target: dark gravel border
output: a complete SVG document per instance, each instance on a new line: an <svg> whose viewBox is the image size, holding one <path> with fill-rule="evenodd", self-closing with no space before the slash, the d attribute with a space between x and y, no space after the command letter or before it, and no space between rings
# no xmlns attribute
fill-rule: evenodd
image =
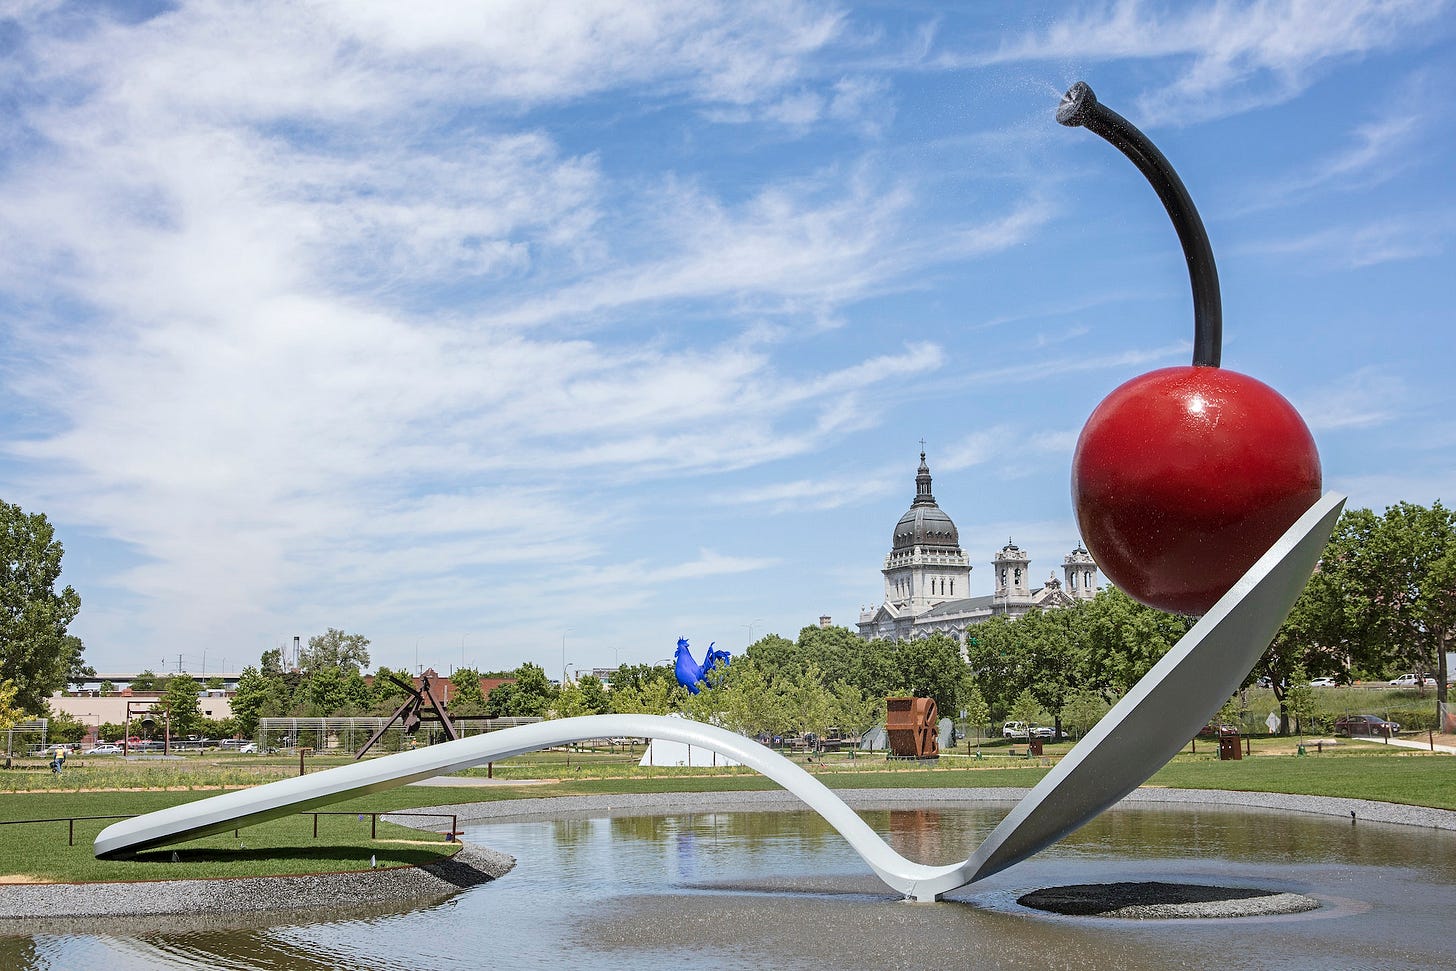
<svg viewBox="0 0 1456 971"><path fill-rule="evenodd" d="M160 922L171 929L189 923L182 918L206 918L201 925L216 926L216 918L237 916L248 926L267 923L265 916L326 908L332 913L344 908L385 906L386 911L442 898L505 875L515 864L514 858L492 850L467 844L451 857L428 865L325 874L135 882L23 884L0 885L0 933L34 933L61 925L76 929L75 918L86 918L85 928L96 930L95 920L115 918L140 919L174 918Z"/></svg>
<svg viewBox="0 0 1456 971"><path fill-rule="evenodd" d="M1321 905L1317 899L1302 894L1253 888L1233 888L1206 885L1149 881L1070 885L1043 889L1024 894L1016 900L1019 905L1063 915L1126 919L1214 919L1295 914L1318 909Z"/></svg>

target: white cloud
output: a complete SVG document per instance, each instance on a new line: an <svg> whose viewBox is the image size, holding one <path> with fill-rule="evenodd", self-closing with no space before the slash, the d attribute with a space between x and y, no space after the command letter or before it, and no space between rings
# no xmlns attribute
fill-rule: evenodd
<svg viewBox="0 0 1456 971"><path fill-rule="evenodd" d="M808 510L837 509L890 495L904 488L904 471L881 470L877 472L858 472L854 474L779 482L727 492L721 492L708 497L710 501L732 505L765 505L774 513Z"/></svg>
<svg viewBox="0 0 1456 971"><path fill-rule="evenodd" d="M1314 430L1321 431L1370 428L1388 424L1399 419L1410 396L1405 380L1383 368L1367 366L1340 377L1323 388L1301 395L1298 409Z"/></svg>
<svg viewBox="0 0 1456 971"><path fill-rule="evenodd" d="M1246 189L1247 198L1229 215L1233 216L1306 201L1310 198L1361 191L1410 178L1412 171L1432 163L1442 164L1439 137L1449 126L1450 107L1443 100L1430 98L1430 91L1449 86L1451 72L1421 68L1411 71L1382 102L1375 111L1343 133L1343 143L1306 162L1293 165L1287 173L1259 179Z"/></svg>
<svg viewBox="0 0 1456 971"><path fill-rule="evenodd" d="M1389 263L1423 259L1443 253L1454 222L1452 214L1438 210L1417 216L1395 215L1360 224L1351 224L1312 231L1299 236L1248 242L1236 248L1243 255L1291 257L1293 265L1307 271L1325 272L1331 267L1358 269Z"/></svg>
<svg viewBox="0 0 1456 971"><path fill-rule="evenodd" d="M977 383L1020 383L1030 381L1041 381L1059 374L1156 364L1182 363L1173 361L1174 357L1186 357L1191 346L1185 341L1146 350L1132 349L1104 354L1095 354L1041 359L1018 364L986 369L968 374L968 379Z"/></svg>
<svg viewBox="0 0 1456 971"><path fill-rule="evenodd" d="M1051 61L1082 64L1135 59L1176 59L1181 65L1171 83L1162 83L1137 99L1137 121L1146 124L1187 123L1244 111L1287 100L1303 91L1338 62L1405 45L1420 45L1426 41L1425 29L1450 8L1446 0L1350 0L1334 4L1317 0L1223 0L1194 4L1169 4L1130 0L1088 6L1080 14L1059 19L1042 31L1005 40L996 50L975 58L981 64Z"/></svg>

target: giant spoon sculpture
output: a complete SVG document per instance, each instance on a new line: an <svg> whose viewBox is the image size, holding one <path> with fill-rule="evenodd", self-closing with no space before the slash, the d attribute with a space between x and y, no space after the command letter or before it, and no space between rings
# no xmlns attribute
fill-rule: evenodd
<svg viewBox="0 0 1456 971"><path fill-rule="evenodd" d="M708 724L650 715L601 715L550 721L489 733L218 796L125 820L106 828L94 842L96 857L113 857L245 826L387 788L572 741L611 736L653 737L708 748L753 768L784 787L830 822L887 885L908 898L926 902L1022 861L1089 821L1149 778L1216 712L1257 662L1307 581L1344 505L1344 496L1321 494L1319 463L1309 431L1286 399L1253 378L1220 369L1221 322L1217 275L1206 233L1182 183L1161 153L1129 122L1098 103L1089 86L1080 82L1066 93L1057 116L1064 125L1088 127L1123 151L1153 184L1173 220L1188 262L1196 312L1193 366L1161 369L1117 388L1092 414L1077 446L1073 474L1073 501L1089 550L1110 579L1141 601L1166 609L1203 614L1198 622L1008 815L965 862L940 867L915 863L896 852L831 790L790 761L749 739Z"/></svg>

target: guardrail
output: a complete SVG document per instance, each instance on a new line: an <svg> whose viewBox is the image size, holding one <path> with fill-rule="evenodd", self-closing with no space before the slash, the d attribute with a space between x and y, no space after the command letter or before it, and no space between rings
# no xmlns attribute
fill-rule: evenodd
<svg viewBox="0 0 1456 971"><path fill-rule="evenodd" d="M361 818L367 814L371 819L370 840L377 839L377 824L379 816L414 816L450 819L450 829L442 832L448 842L454 842L456 837L463 833L458 827L458 814L426 813L403 811L376 811L365 813L341 811L312 811L297 814L313 816L313 838L318 838L318 816L323 815L356 816ZM115 814L111 815L93 815L69 817L58 817L12 820L0 820L0 825L11 825L62 822L68 822L68 846L74 846L74 823L79 820L128 819L137 814ZM240 832L235 830L235 836Z"/></svg>

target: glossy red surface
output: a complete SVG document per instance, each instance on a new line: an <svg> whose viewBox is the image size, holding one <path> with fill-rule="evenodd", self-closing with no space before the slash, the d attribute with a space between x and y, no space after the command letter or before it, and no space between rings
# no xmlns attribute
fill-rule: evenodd
<svg viewBox="0 0 1456 971"><path fill-rule="evenodd" d="M1320 464L1313 437L1291 403L1257 379L1222 368L1186 366L1162 369L1134 378L1113 391L1094 411L1080 435L1073 461L1072 490L1074 507L1086 547L1109 580L1141 602L1167 611L1204 614L1322 493Z"/></svg>

